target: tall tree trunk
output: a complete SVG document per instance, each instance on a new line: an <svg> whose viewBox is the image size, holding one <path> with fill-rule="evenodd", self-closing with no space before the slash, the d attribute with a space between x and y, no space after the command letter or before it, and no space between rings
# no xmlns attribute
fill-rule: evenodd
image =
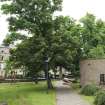
<svg viewBox="0 0 105 105"><path fill-rule="evenodd" d="M49 73L48 58L47 56L45 59L45 77L47 81L47 85L48 89L52 89L53 88L51 80Z"/></svg>
<svg viewBox="0 0 105 105"><path fill-rule="evenodd" d="M63 77L62 70L62 66L60 66L59 69L59 78L62 79Z"/></svg>
<svg viewBox="0 0 105 105"><path fill-rule="evenodd" d="M36 84L38 84L38 76L37 75L33 75L32 77L32 81Z"/></svg>
<svg viewBox="0 0 105 105"><path fill-rule="evenodd" d="M54 77L56 80L56 71L54 71Z"/></svg>
<svg viewBox="0 0 105 105"><path fill-rule="evenodd" d="M5 70L5 75L4 77L6 80L8 72L6 71Z"/></svg>
<svg viewBox="0 0 105 105"><path fill-rule="evenodd" d="M52 89L53 87L50 76L48 70L47 66L46 64L45 76L47 83L47 87L48 89Z"/></svg>
<svg viewBox="0 0 105 105"><path fill-rule="evenodd" d="M55 67L53 69L54 75L54 79L56 79L56 75L57 71Z"/></svg>
<svg viewBox="0 0 105 105"><path fill-rule="evenodd" d="M52 89L53 87L49 73L45 71L45 76L47 83L47 87L48 89Z"/></svg>
<svg viewBox="0 0 105 105"><path fill-rule="evenodd" d="M48 86L48 89L52 89L53 87L50 75L49 74L48 72L48 78L47 82Z"/></svg>

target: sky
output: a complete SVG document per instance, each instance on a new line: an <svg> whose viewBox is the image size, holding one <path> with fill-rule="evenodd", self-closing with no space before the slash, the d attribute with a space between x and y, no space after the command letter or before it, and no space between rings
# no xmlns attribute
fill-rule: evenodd
<svg viewBox="0 0 105 105"><path fill-rule="evenodd" d="M94 14L96 17L101 19L105 21L105 0L63 0L63 8L62 12L58 13L57 14L57 15L61 15L73 17L74 19L78 20L82 17L86 15L87 12L90 13ZM6 20L7 16L3 15L0 13L0 45L8 32L8 24Z"/></svg>

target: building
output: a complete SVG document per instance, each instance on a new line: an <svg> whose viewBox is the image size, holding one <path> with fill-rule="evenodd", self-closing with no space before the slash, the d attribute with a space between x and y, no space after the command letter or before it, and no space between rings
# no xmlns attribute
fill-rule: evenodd
<svg viewBox="0 0 105 105"><path fill-rule="evenodd" d="M9 60L10 52L10 47L1 46L0 49L0 79L3 79L5 76L5 72L6 60ZM15 72L17 76L22 76L23 74L23 70L21 69L15 69L11 70L14 71ZM8 73L8 76L11 76L11 71Z"/></svg>
<svg viewBox="0 0 105 105"><path fill-rule="evenodd" d="M5 74L5 70L3 69L5 69L5 65L6 65L5 61L8 60L10 55L9 50L11 48L2 46L0 48L0 78L3 78Z"/></svg>
<svg viewBox="0 0 105 105"><path fill-rule="evenodd" d="M83 86L89 84L104 85L105 83L105 59L87 59L89 60L84 60L80 61L80 73L81 77L80 78L81 86Z"/></svg>

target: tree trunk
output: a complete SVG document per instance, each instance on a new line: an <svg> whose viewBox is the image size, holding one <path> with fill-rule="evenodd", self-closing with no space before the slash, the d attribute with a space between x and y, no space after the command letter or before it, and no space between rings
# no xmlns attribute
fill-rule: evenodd
<svg viewBox="0 0 105 105"><path fill-rule="evenodd" d="M52 89L53 87L50 75L49 74L48 72L48 80L47 81L48 89Z"/></svg>
<svg viewBox="0 0 105 105"><path fill-rule="evenodd" d="M37 75L33 75L32 80L35 84L38 84L38 76Z"/></svg>
<svg viewBox="0 0 105 105"><path fill-rule="evenodd" d="M45 71L45 76L47 83L47 87L48 89L52 89L53 87L51 80L51 79L48 72Z"/></svg>
<svg viewBox="0 0 105 105"><path fill-rule="evenodd" d="M54 71L54 79L56 79L56 75L57 71L55 67L53 73Z"/></svg>
<svg viewBox="0 0 105 105"><path fill-rule="evenodd" d="M7 76L7 70L5 73L5 76L4 76L6 80Z"/></svg>
<svg viewBox="0 0 105 105"><path fill-rule="evenodd" d="M49 73L49 67L48 60L48 56L45 56L45 77L47 81L47 86L48 90L53 88L51 80Z"/></svg>
<svg viewBox="0 0 105 105"><path fill-rule="evenodd" d="M54 71L54 77L56 80L56 71Z"/></svg>
<svg viewBox="0 0 105 105"><path fill-rule="evenodd" d="M59 78L62 79L63 77L62 70L62 66L60 66L59 69Z"/></svg>

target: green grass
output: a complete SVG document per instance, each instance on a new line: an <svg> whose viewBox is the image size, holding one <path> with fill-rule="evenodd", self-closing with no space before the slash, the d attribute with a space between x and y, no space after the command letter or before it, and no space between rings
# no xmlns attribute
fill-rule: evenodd
<svg viewBox="0 0 105 105"><path fill-rule="evenodd" d="M95 105L93 104L94 102L94 96L86 96L82 95L82 98L89 103L91 104L89 105Z"/></svg>
<svg viewBox="0 0 105 105"><path fill-rule="evenodd" d="M55 105L55 90L53 90L49 91L49 94L46 93L46 84L43 82L39 83L38 85L30 83L21 83L11 84L13 85L9 84L0 84L0 101L5 101L9 104L7 105Z"/></svg>
<svg viewBox="0 0 105 105"><path fill-rule="evenodd" d="M91 105L94 105L93 102L94 104L94 100L95 96L89 96L81 95L81 99L82 98L86 101ZM73 91L74 89L79 95L80 93L80 89L81 91L80 84L78 83L73 83L72 86Z"/></svg>
<svg viewBox="0 0 105 105"><path fill-rule="evenodd" d="M72 83L72 85L71 85L73 90L79 91L80 89L80 83Z"/></svg>

